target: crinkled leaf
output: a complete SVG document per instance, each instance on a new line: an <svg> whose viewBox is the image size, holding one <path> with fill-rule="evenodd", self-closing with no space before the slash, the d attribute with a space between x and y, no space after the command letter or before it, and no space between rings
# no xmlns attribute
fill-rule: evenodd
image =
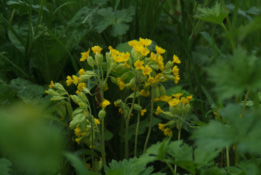
<svg viewBox="0 0 261 175"><path fill-rule="evenodd" d="M242 96L245 90L255 91L261 87L261 60L252 55L248 55L246 51L242 49L235 50L234 56L231 56L224 61L219 62L207 69L210 81L212 81L215 85L214 89L218 94L221 100L228 99L234 96Z"/></svg>
<svg viewBox="0 0 261 175"><path fill-rule="evenodd" d="M196 15L194 17L207 22L218 24L222 24L224 19L228 16L228 11L227 11L218 3L216 3L214 7L210 8L198 8L199 13Z"/></svg>

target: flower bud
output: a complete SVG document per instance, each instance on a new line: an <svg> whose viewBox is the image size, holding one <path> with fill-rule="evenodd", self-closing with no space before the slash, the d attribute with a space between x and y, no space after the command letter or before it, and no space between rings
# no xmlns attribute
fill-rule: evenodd
<svg viewBox="0 0 261 175"><path fill-rule="evenodd" d="M93 57L91 56L89 56L87 60L88 64L92 67L94 67L95 63Z"/></svg>
<svg viewBox="0 0 261 175"><path fill-rule="evenodd" d="M133 107L135 110L140 111L142 110L142 107L140 105L136 104L134 104Z"/></svg>
<svg viewBox="0 0 261 175"><path fill-rule="evenodd" d="M101 109L98 114L98 116L100 120L104 119L106 115L106 111L103 109Z"/></svg>
<svg viewBox="0 0 261 175"><path fill-rule="evenodd" d="M166 92L166 90L164 86L162 85L160 85L159 89L160 87L159 91L160 89L160 96L164 96Z"/></svg>
<svg viewBox="0 0 261 175"><path fill-rule="evenodd" d="M103 55L101 54L96 54L95 57L95 62L97 66L100 65L101 66L103 62Z"/></svg>
<svg viewBox="0 0 261 175"><path fill-rule="evenodd" d="M160 90L158 86L157 86L155 87L154 88L154 98L156 98L160 97Z"/></svg>

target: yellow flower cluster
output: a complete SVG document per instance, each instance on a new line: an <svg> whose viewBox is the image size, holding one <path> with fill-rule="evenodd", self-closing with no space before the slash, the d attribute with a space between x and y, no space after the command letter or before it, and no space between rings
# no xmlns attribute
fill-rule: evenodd
<svg viewBox="0 0 261 175"><path fill-rule="evenodd" d="M164 128L168 125L166 124L158 123L158 126L159 130L163 131L164 135L169 136L173 135L172 134L172 130L169 128Z"/></svg>
<svg viewBox="0 0 261 175"><path fill-rule="evenodd" d="M77 138L75 138L75 140L79 145L82 139L84 135L85 137L86 135L86 133L88 130L86 127L85 131L82 131L79 125L76 125L78 126L74 129L74 133Z"/></svg>

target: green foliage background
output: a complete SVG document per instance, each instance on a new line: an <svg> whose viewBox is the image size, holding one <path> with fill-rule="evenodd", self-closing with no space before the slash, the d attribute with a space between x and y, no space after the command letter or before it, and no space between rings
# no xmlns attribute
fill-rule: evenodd
<svg viewBox="0 0 261 175"><path fill-rule="evenodd" d="M0 172L5 175L36 174L124 174L151 174L156 175L172 173L170 166L177 165L177 174L210 175L208 174L227 175L261 174L261 120L260 116L261 88L261 2L248 0L225 1L177 0L88 0L53 1L19 0L0 0L0 166ZM142 155L142 144L138 145L139 157L134 157L128 160L123 159L123 155L124 125L118 113L114 108L110 108L106 124L108 145L106 148L108 160L107 167L100 172L96 172L88 170L81 156L88 157L91 152L86 148L82 149L72 141L72 134L62 121L58 120L57 116L68 116L70 112L61 104L55 106L44 92L51 80L65 84L66 75L75 74L81 68L90 68L79 61L80 53L86 51L94 45L99 45L105 49L110 45L122 51L127 51L131 48L126 46L126 42L140 37L152 39L154 45L158 45L166 49L166 62L172 59L173 54L178 55L182 61L181 70L181 80L178 87L173 88L166 82L167 93L172 94L179 91L179 86L194 95L193 110L182 130L182 141L177 141L177 131L173 130L173 137L166 139L158 130L156 126L160 121L165 121L163 115L153 121L153 134L146 152ZM115 88L110 89L105 96L112 101L129 92L122 91L115 93ZM140 123L139 140L145 140L145 131L148 127L147 117ZM135 122L130 124L129 141L133 145ZM94 115L98 115L95 98L90 97ZM88 85L90 89L95 90L91 81ZM146 104L146 100L141 103Z"/></svg>

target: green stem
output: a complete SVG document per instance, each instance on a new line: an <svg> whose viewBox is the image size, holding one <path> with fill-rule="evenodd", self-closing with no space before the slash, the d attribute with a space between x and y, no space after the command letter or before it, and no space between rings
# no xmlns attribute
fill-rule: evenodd
<svg viewBox="0 0 261 175"><path fill-rule="evenodd" d="M136 97L136 90L137 92L136 87L136 83L135 81L134 94L131 105L131 107L128 114L126 121L125 137L125 158L128 159L129 159L129 154L128 139L128 132L129 122L133 109Z"/></svg>
<svg viewBox="0 0 261 175"><path fill-rule="evenodd" d="M14 17L15 12L15 8L14 10L13 8L12 13L9 21L10 25Z"/></svg>
<svg viewBox="0 0 261 175"><path fill-rule="evenodd" d="M226 150L226 157L227 167L231 166L230 165L229 151L229 147L227 145Z"/></svg>
<svg viewBox="0 0 261 175"><path fill-rule="evenodd" d="M140 120L140 115L141 115L139 111L138 116L136 127L135 137L134 150L134 155L136 158L137 154L137 149L138 135ZM140 105L140 96L138 99L138 105ZM137 91L139 91L138 89Z"/></svg>
<svg viewBox="0 0 261 175"><path fill-rule="evenodd" d="M229 33L229 32L224 24L222 23L221 25L223 28L230 42L232 49L233 53L235 50L235 45Z"/></svg>
<svg viewBox="0 0 261 175"><path fill-rule="evenodd" d="M170 164L166 161L165 162L170 169L173 174L174 175L176 175L176 173Z"/></svg>
<svg viewBox="0 0 261 175"><path fill-rule="evenodd" d="M40 8L39 11L36 25L35 36L37 34L39 25L40 24L40 20L42 15L42 11L44 2L44 0L41 0Z"/></svg>
<svg viewBox="0 0 261 175"><path fill-rule="evenodd" d="M144 152L145 152L147 148L148 143L151 131L153 118L153 114L154 102L154 87L152 87L151 94L151 104L150 115L149 124L149 128L145 142L144 147L143 153Z"/></svg>
<svg viewBox="0 0 261 175"><path fill-rule="evenodd" d="M101 123L102 127L101 125L101 148L102 160L103 158L102 163L104 168L105 168L106 162L106 158L105 147L104 132L105 128L104 121L105 116L103 119L102 117ZM102 88L100 88L101 102L105 101L104 100L104 92Z"/></svg>
<svg viewBox="0 0 261 175"><path fill-rule="evenodd" d="M246 103L249 95L249 91L247 91L246 95L245 95L243 107L242 112L240 116L240 118L244 115L246 107Z"/></svg>
<svg viewBox="0 0 261 175"><path fill-rule="evenodd" d="M30 76L27 74L20 68L14 63L6 57L3 55L1 54L3 53L0 53L0 57L1 57L11 64L11 65L21 72L24 76L28 78Z"/></svg>
<svg viewBox="0 0 261 175"><path fill-rule="evenodd" d="M181 129L178 129L178 142L181 138ZM175 163L174 170L175 173L174 174L176 175L177 171L177 165Z"/></svg>

